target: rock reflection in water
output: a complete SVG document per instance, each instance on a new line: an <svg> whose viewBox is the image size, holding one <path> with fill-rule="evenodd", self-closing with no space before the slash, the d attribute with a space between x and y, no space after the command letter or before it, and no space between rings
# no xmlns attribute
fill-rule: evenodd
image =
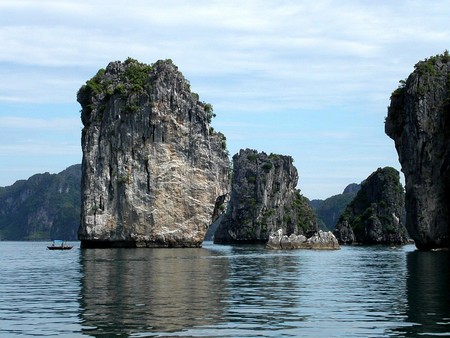
<svg viewBox="0 0 450 338"><path fill-rule="evenodd" d="M158 331L178 331L191 326L212 324L221 317L221 294L215 291L227 289L220 284L226 281L226 270L222 266L220 255L216 257L214 251L198 248L194 249L87 249L81 251L80 257L83 276L82 280L81 315L85 334L119 334Z"/></svg>
<svg viewBox="0 0 450 338"><path fill-rule="evenodd" d="M303 264L299 259L296 252L278 252L264 251L263 246L233 246L229 252L227 298L223 300L226 305L224 315L226 325L216 327L218 332L225 331L232 337L243 336L255 336L262 332L285 332L282 330L289 330L303 320L308 315L300 312L302 294L299 290L299 274Z"/></svg>
<svg viewBox="0 0 450 338"><path fill-rule="evenodd" d="M406 335L409 337L415 336L432 335L450 335L450 253L447 251L427 252L415 251L407 254L407 263L409 275L407 279L408 321L420 324L410 327L411 331Z"/></svg>

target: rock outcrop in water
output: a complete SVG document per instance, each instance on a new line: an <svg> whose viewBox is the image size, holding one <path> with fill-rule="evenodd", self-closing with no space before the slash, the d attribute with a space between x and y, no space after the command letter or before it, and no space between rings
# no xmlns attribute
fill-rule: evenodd
<svg viewBox="0 0 450 338"><path fill-rule="evenodd" d="M345 211L341 216L334 232L334 233L340 244L383 244L388 245L405 244L408 240L406 230L402 222L404 210L404 193L403 188L400 182L399 172L393 168L389 167L379 169L373 173L361 184L361 188L353 200L347 207Z"/></svg>
<svg viewBox="0 0 450 338"><path fill-rule="evenodd" d="M406 226L417 247L424 250L450 247L450 98L450 56L447 51L442 55L438 55L416 64L415 69L392 95L385 126L386 133L394 140L406 182Z"/></svg>
<svg viewBox="0 0 450 338"><path fill-rule="evenodd" d="M84 127L82 133L82 217L78 235L83 247L133 246L160 247L197 247L201 245L207 229L228 191L229 185L229 162L224 136L211 128L212 106L199 101L198 95L190 91L190 85L170 60L159 61L150 66L129 58L124 62L113 62L100 71L79 90L77 98L82 107L81 117Z"/></svg>
<svg viewBox="0 0 450 338"><path fill-rule="evenodd" d="M246 149L233 156L233 172L231 194L227 209L214 235L214 242L222 244L243 243L266 243L271 233L280 229L287 235L296 234L311 234L317 232L317 220L306 198L304 198L296 188L298 177L297 170L294 166L292 157L281 155L259 153L255 150Z"/></svg>
<svg viewBox="0 0 450 338"><path fill-rule="evenodd" d="M340 249L338 241L331 231L325 232L320 230L312 236L308 238L303 235L299 235L291 234L290 236L284 235L281 229L280 230L270 235L266 247L267 249L278 250L306 249L325 250L336 250Z"/></svg>

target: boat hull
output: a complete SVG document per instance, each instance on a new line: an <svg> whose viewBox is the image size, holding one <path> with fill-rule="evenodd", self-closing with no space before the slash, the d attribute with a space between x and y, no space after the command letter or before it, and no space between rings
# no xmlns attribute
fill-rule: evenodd
<svg viewBox="0 0 450 338"><path fill-rule="evenodd" d="M50 250L68 250L72 249L72 246L56 247L58 246L48 246L47 248Z"/></svg>

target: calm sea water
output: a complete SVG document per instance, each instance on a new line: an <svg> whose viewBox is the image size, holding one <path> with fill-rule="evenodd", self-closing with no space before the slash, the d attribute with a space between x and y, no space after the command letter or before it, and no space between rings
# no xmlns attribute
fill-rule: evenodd
<svg viewBox="0 0 450 338"><path fill-rule="evenodd" d="M376 247L344 247L338 251L267 251L260 247L244 246L218 246L207 242L202 249L78 249L78 242L73 250L62 252L46 250L46 243L32 242L0 242L0 337L50 336L67 337L91 336L96 337L386 337L409 337L450 336L450 260L448 252L417 252L412 245L398 248Z"/></svg>

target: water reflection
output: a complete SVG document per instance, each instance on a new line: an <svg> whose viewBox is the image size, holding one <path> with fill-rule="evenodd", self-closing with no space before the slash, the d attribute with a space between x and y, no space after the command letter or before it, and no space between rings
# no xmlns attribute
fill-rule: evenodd
<svg viewBox="0 0 450 338"><path fill-rule="evenodd" d="M425 252L415 251L407 253L407 262L408 274L407 281L408 321L416 324L410 327L405 330L405 336L410 337L433 335L450 336L450 252Z"/></svg>
<svg viewBox="0 0 450 338"><path fill-rule="evenodd" d="M216 292L227 288L222 284L226 279L227 270L223 266L219 255L213 251L198 248L198 249L98 249L81 250L80 257L83 275L82 280L82 309L83 333L95 336L119 334L123 336L138 332L175 331L198 325L207 325L221 319L223 292Z"/></svg>
<svg viewBox="0 0 450 338"><path fill-rule="evenodd" d="M332 254L325 252L307 252L302 254L306 260L299 279L303 306L299 311L310 315L305 322L298 325L299 329L295 333L307 337L381 337L386 336L387 332L398 323L404 321L406 306L406 287L405 283L406 269L405 253L401 250L382 247L343 247L340 251Z"/></svg>
<svg viewBox="0 0 450 338"><path fill-rule="evenodd" d="M291 327L292 323L303 320L298 311L301 295L298 290L299 271L302 265L295 253L290 254L282 253L267 253L256 247L243 246L241 247L233 247L229 259L229 276L228 291L229 297L226 302L227 307L226 318L228 323L232 323L231 328L228 324L229 329L245 328L249 331L257 332L265 330L269 331L285 330ZM236 332L242 334L243 330Z"/></svg>
<svg viewBox="0 0 450 338"><path fill-rule="evenodd" d="M304 251L269 251L253 246L206 246L202 249L93 249L80 251L80 262L82 274L81 305L81 320L84 334L95 336L125 336L148 337L152 336L191 337L217 336L224 337L266 337L289 336L316 337L379 337L383 336L414 337L432 335L450 335L450 261L448 252L420 252L402 248L394 249L383 247L345 247L336 252Z"/></svg>

